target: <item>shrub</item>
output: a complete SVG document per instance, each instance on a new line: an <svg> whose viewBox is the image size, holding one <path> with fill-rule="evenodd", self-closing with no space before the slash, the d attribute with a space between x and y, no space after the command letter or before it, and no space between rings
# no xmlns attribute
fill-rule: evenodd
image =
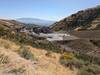
<svg viewBox="0 0 100 75"><path fill-rule="evenodd" d="M73 53L67 52L66 52L61 56L60 61L60 63L66 67L69 67L72 71L74 67L79 68L80 68L83 63L83 61L80 61L75 58Z"/></svg>
<svg viewBox="0 0 100 75"><path fill-rule="evenodd" d="M92 65L94 64L88 66L84 66L83 69L82 67L78 74L79 75L99 75L100 73L100 66L96 65Z"/></svg>
<svg viewBox="0 0 100 75"><path fill-rule="evenodd" d="M34 54L26 47L22 47L21 49L20 47L19 54L20 56L28 60L31 59L29 60L34 60L35 58L34 59Z"/></svg>
<svg viewBox="0 0 100 75"><path fill-rule="evenodd" d="M83 53L78 53L80 54L76 53L75 57L78 59L82 59L83 60L91 63L93 60L93 56L91 56L87 54Z"/></svg>
<svg viewBox="0 0 100 75"><path fill-rule="evenodd" d="M49 57L53 56L52 55L52 52L51 51L47 51L47 53L45 55Z"/></svg>
<svg viewBox="0 0 100 75"><path fill-rule="evenodd" d="M78 75L94 75L86 71L83 70L81 71L80 72Z"/></svg>
<svg viewBox="0 0 100 75"><path fill-rule="evenodd" d="M66 60L70 59L70 60L74 58L74 57L73 53L69 52L65 52L62 56L63 59Z"/></svg>
<svg viewBox="0 0 100 75"><path fill-rule="evenodd" d="M79 60L75 58L74 59L68 60L60 60L60 63L66 67L68 67L72 66L74 68L78 68L79 69L83 67L84 65L88 63L89 62L82 61L84 60Z"/></svg>
<svg viewBox="0 0 100 75"><path fill-rule="evenodd" d="M13 69L10 71L9 72L9 73L13 73L15 75L22 75L22 74L25 70L21 68L17 68L19 69Z"/></svg>
<svg viewBox="0 0 100 75"><path fill-rule="evenodd" d="M48 51L50 51L60 53L61 51L61 50L58 44L54 42L53 43L46 40L39 40L34 43L36 44L33 44L33 46L44 49Z"/></svg>
<svg viewBox="0 0 100 75"><path fill-rule="evenodd" d="M7 64L9 62L8 57L8 56L3 55L5 54L0 54L0 64Z"/></svg>
<svg viewBox="0 0 100 75"><path fill-rule="evenodd" d="M63 54L60 59L60 63L66 67L70 67L71 66L76 68L80 68L79 69L83 67L84 66L86 66L90 64L90 62L85 60L85 59L86 58L82 59L84 56L81 57L81 56L76 57L73 53L67 53L67 52Z"/></svg>
<svg viewBox="0 0 100 75"><path fill-rule="evenodd" d="M94 63L99 65L100 67L100 57L96 57L95 59L94 57Z"/></svg>

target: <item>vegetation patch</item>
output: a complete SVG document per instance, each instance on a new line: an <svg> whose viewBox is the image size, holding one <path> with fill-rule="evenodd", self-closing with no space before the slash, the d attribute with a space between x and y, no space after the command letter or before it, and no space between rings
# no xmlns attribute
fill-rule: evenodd
<svg viewBox="0 0 100 75"><path fill-rule="evenodd" d="M9 73L13 73L15 75L22 75L20 74L24 73L25 70L21 68L17 68L19 69L13 69L10 71L9 72Z"/></svg>
<svg viewBox="0 0 100 75"><path fill-rule="evenodd" d="M10 33L13 31L9 30L5 30L5 29L0 27L0 37L4 39L7 39L14 42L19 45L30 45L36 48L39 48L44 49L50 51L56 52L60 52L61 50L58 44L57 46L57 43L53 43L48 41L44 38L33 36L29 34L17 32L13 33Z"/></svg>
<svg viewBox="0 0 100 75"><path fill-rule="evenodd" d="M24 58L28 60L34 60L35 58L33 53L26 47L21 47L19 51L19 55Z"/></svg>
<svg viewBox="0 0 100 75"><path fill-rule="evenodd" d="M94 64L87 66L86 66L82 68L81 69L77 75L99 75L100 73L100 67L97 65L92 65Z"/></svg>
<svg viewBox="0 0 100 75"><path fill-rule="evenodd" d="M9 63L8 56L4 55L5 54L0 54L0 64L5 64Z"/></svg>

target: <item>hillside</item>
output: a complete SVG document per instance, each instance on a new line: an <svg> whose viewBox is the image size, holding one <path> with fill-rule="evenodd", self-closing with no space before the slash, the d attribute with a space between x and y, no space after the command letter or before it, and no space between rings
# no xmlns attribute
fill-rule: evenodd
<svg viewBox="0 0 100 75"><path fill-rule="evenodd" d="M21 23L16 23L16 22L15 20L13 24L11 20L11 23L9 19L9 21L7 20L4 21L6 22L3 21L4 24L1 24L0 27L0 37L6 39L7 39L16 43L30 45L36 48L46 49L47 50L51 50L57 52L58 51L59 53L60 48L56 45L55 44L48 41L44 38L35 36L30 34L31 33L26 32L22 32L18 31L20 29L24 26L19 24ZM5 24L8 23L9 22L9 24ZM0 23L2 23L1 21ZM14 24L15 23L17 24Z"/></svg>
<svg viewBox="0 0 100 75"><path fill-rule="evenodd" d="M23 25L18 22L9 20L1 20L0 23L1 24L0 27L0 74L3 75L34 75L65 75L76 75L78 70L76 69L72 70L69 68L67 68L60 64L59 60L61 56L60 52L61 52L59 47L58 47L56 43L52 43L46 40L44 39L46 38L41 38L34 36L30 35L29 33L21 32L16 31L16 29L19 29L23 27Z"/></svg>
<svg viewBox="0 0 100 75"><path fill-rule="evenodd" d="M63 49L65 50L63 51L68 53L64 53L64 54L61 58L60 62L65 66L70 66L71 69L73 66L79 69L78 75L96 75L100 74L99 67L100 69L100 6L96 6L98 7L91 8L85 9L87 10L82 10L68 17L63 19L58 22L57 22L50 26L54 32L69 33L69 34L74 36L78 38L79 39L72 40L62 41L58 41L57 44L59 44L62 48ZM72 54L69 53L71 52Z"/></svg>
<svg viewBox="0 0 100 75"><path fill-rule="evenodd" d="M75 70L73 71L68 68L63 67L59 62L59 57L60 59L61 54L55 53L51 53L51 56L46 56L47 51L43 49L39 49L35 48L32 47L27 45L28 46L25 46L21 47L20 45L16 44L15 43L8 40L0 39L0 75L60 75L58 74L63 75L76 75L77 71L78 70ZM27 55L28 56L23 56L26 51Z"/></svg>
<svg viewBox="0 0 100 75"><path fill-rule="evenodd" d="M48 27L40 27L36 25L30 24L27 27L27 25L14 20L5 20L1 19L0 22L0 74L3 75L99 75L100 73L100 31L99 27L100 23L100 8L98 5L98 7L86 9L87 10L80 11L77 13L72 15L67 18L64 19L59 22L58 22L51 26L52 30L54 31L60 31L56 33L65 33L66 33L66 31L68 36L72 36L78 39L68 39L68 37L65 37L66 40L49 41L45 38L47 37L41 37L33 35L36 31L38 35L40 35L39 32L47 32L47 33L44 34L49 34L48 32L51 31L51 29ZM61 37L63 37L64 36L58 35ZM49 33L51 34L52 33L54 32ZM67 32L68 31L69 31L71 32Z"/></svg>
<svg viewBox="0 0 100 75"><path fill-rule="evenodd" d="M8 21L6 20L7 22L3 21L3 24L0 25L0 74L3 75L41 75L79 75L88 75L88 74L92 75L96 75L100 74L100 69L99 71L100 65L100 50L99 52L100 46L100 42L99 40L95 40L79 39L66 41L52 42L49 41L44 38L32 35L30 33L24 32L16 31L16 26L18 26L17 29L19 29L24 26L17 22L17 24L13 24L14 27L11 28L12 21L8 23ZM78 33L72 32L70 33L74 35L78 35ZM80 31L80 35L83 35L85 33L82 33ZM90 32L86 32L87 34ZM16 21L13 22L16 23ZM96 36L99 37L99 36L100 35ZM99 33L98 30L97 32Z"/></svg>
<svg viewBox="0 0 100 75"><path fill-rule="evenodd" d="M20 22L13 20L8 20L0 19L0 27L7 29L15 29L23 27L24 24Z"/></svg>
<svg viewBox="0 0 100 75"><path fill-rule="evenodd" d="M51 26L52 30L57 31L65 31L80 30L95 30L100 29L100 6L96 6L98 7L91 8L84 10L78 11L77 13L73 14L72 15L68 17L63 19L63 20L60 21L55 23Z"/></svg>

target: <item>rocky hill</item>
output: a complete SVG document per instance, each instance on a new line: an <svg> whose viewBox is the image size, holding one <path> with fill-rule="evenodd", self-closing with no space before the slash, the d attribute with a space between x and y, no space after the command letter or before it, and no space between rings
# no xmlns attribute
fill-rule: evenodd
<svg viewBox="0 0 100 75"><path fill-rule="evenodd" d="M62 20L53 24L51 27L54 31L61 31L59 30L64 31L79 30L95 30L100 29L100 6L96 6L98 7L90 8L89 8L85 10L78 11L77 13L73 14L70 16L66 18L65 18Z"/></svg>

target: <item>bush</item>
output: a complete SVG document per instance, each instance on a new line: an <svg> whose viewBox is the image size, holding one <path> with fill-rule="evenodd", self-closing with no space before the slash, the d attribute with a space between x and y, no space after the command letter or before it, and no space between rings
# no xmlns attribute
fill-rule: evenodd
<svg viewBox="0 0 100 75"><path fill-rule="evenodd" d="M13 69L10 71L9 72L9 73L13 73L15 75L22 75L22 72L23 74L25 70L21 68L17 68L19 69Z"/></svg>
<svg viewBox="0 0 100 75"><path fill-rule="evenodd" d="M20 56L28 60L34 60L35 58L34 59L34 54L26 47L22 47L21 49L20 47L19 54Z"/></svg>
<svg viewBox="0 0 100 75"><path fill-rule="evenodd" d="M80 72L78 75L94 75L86 71L83 70L81 71Z"/></svg>
<svg viewBox="0 0 100 75"><path fill-rule="evenodd" d="M89 63L87 62L85 62L85 61L74 58L75 59L67 60L60 60L60 63L66 67L68 67L72 66L74 68L78 68L79 69L83 67L85 65Z"/></svg>
<svg viewBox="0 0 100 75"><path fill-rule="evenodd" d="M78 55L78 53L74 56L78 59L83 59L81 60L86 61L92 63L93 59L93 56L91 56L87 54L83 53L79 53Z"/></svg>
<svg viewBox="0 0 100 75"><path fill-rule="evenodd" d="M96 57L95 59L94 57L94 63L99 65L100 67L100 57Z"/></svg>
<svg viewBox="0 0 100 75"><path fill-rule="evenodd" d="M68 68L73 69L74 67L79 68L81 68L83 65L84 64L86 63L82 60L76 59L73 53L65 53L61 56L60 61L60 63L66 67L70 67Z"/></svg>
<svg viewBox="0 0 100 75"><path fill-rule="evenodd" d="M61 58L65 60L69 60L70 58L70 60L74 58L74 57L73 53L69 52L65 52L62 56Z"/></svg>
<svg viewBox="0 0 100 75"><path fill-rule="evenodd" d="M45 54L47 57L51 57L52 56L52 52L51 51L47 51L47 53Z"/></svg>
<svg viewBox="0 0 100 75"><path fill-rule="evenodd" d="M100 75L100 66L96 65L92 65L94 64L88 66L84 66L79 72L78 75Z"/></svg>
<svg viewBox="0 0 100 75"><path fill-rule="evenodd" d="M0 54L0 64L5 64L9 63L8 56L3 55L5 54Z"/></svg>
<svg viewBox="0 0 100 75"><path fill-rule="evenodd" d="M54 42L53 43L46 40L38 40L34 43L36 44L33 44L33 46L44 49L48 51L57 52L57 53L61 53L61 50L58 44Z"/></svg>
<svg viewBox="0 0 100 75"><path fill-rule="evenodd" d="M80 57L82 56L77 56L77 57L72 53L67 53L67 52L63 54L60 59L60 63L66 67L70 67L71 66L76 68L80 68L79 69L83 67L84 66L86 66L90 64L90 62L88 61L86 61L86 56L84 59L84 56Z"/></svg>

